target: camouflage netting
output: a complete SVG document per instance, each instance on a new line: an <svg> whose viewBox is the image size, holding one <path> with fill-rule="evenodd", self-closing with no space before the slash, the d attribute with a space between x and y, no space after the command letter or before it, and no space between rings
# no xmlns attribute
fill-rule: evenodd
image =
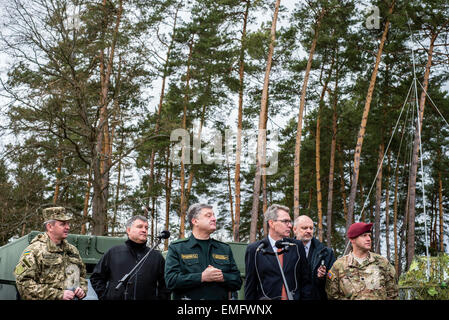
<svg viewBox="0 0 449 320"><path fill-rule="evenodd" d="M411 300L449 300L449 290L448 286L449 280L449 256L445 254L434 257L430 257L430 274L428 282L426 274L427 266L427 257L415 257L415 258L410 266L409 271L401 276L399 280L400 294L400 299Z"/></svg>

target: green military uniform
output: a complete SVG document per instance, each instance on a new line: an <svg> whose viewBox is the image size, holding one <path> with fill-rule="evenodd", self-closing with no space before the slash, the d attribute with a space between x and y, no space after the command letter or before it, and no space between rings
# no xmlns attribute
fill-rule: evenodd
<svg viewBox="0 0 449 320"><path fill-rule="evenodd" d="M17 288L22 299L31 300L62 299L64 290L73 290L79 287L86 293L88 289L86 277L86 269L82 260L76 247L70 244L66 240L62 240L60 244L55 244L45 232L35 237L24 251L14 271ZM58 220L65 221L71 218L66 216L64 208L59 207L44 210L44 220Z"/></svg>
<svg viewBox="0 0 449 320"><path fill-rule="evenodd" d="M329 299L350 300L389 300L398 298L398 287L395 274L395 270L388 260L380 255L370 252L367 258L361 264L356 260L351 251L351 253L337 260L328 273L326 284L326 291Z"/></svg>
<svg viewBox="0 0 449 320"><path fill-rule="evenodd" d="M177 240L170 244L166 258L165 271L165 280L168 289L173 291L173 299L201 300L224 300L229 298L229 292L237 291L241 288L242 282L239 271L233 257L231 249L228 244L212 239L210 241L198 240L192 235L189 238ZM201 274L210 265L223 271L224 282L201 282Z"/></svg>

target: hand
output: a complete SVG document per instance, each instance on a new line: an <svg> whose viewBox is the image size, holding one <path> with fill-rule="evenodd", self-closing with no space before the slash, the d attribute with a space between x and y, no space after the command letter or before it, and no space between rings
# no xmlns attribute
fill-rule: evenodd
<svg viewBox="0 0 449 320"><path fill-rule="evenodd" d="M317 271L317 277L319 278L323 278L326 274L326 267L323 265L319 267Z"/></svg>
<svg viewBox="0 0 449 320"><path fill-rule="evenodd" d="M79 298L79 299L83 299L86 295L86 294L82 288L78 287L79 288L76 288L74 292L75 296Z"/></svg>
<svg viewBox="0 0 449 320"><path fill-rule="evenodd" d="M202 273L201 281L204 282L224 282L223 274L221 270L209 265Z"/></svg>
<svg viewBox="0 0 449 320"><path fill-rule="evenodd" d="M61 299L66 300L72 300L74 298L75 294L72 290L64 290L63 294L63 298Z"/></svg>

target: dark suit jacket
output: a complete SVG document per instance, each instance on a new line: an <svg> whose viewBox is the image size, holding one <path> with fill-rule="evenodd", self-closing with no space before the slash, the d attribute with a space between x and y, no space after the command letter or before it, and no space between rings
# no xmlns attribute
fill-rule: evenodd
<svg viewBox="0 0 449 320"><path fill-rule="evenodd" d="M263 239L248 245L245 255L246 276L245 287L245 300L272 299L280 299L282 290L283 282L282 276L272 248L267 237ZM283 269L287 282L289 288L295 300L307 300L312 299L312 293L310 273L303 245L300 240L292 240L297 246L290 246L287 252L284 253L283 265ZM257 249L263 241L265 245L265 253L261 250L257 252Z"/></svg>
<svg viewBox="0 0 449 320"><path fill-rule="evenodd" d="M310 247L307 259L310 267L312 279L313 295L314 299L319 300L327 300L327 295L325 289L326 276L321 279L317 277L317 271L321 264L322 259L327 271L331 268L336 259L334 255L333 250L325 246L316 238L312 238Z"/></svg>

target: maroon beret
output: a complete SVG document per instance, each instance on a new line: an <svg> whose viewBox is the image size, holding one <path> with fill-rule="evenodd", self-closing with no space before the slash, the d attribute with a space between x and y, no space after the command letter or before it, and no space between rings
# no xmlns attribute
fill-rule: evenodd
<svg viewBox="0 0 449 320"><path fill-rule="evenodd" d="M373 224L372 223L368 223L358 222L359 223L355 223L350 226L347 233L348 238L352 239L357 237L362 234L368 232L370 232Z"/></svg>

